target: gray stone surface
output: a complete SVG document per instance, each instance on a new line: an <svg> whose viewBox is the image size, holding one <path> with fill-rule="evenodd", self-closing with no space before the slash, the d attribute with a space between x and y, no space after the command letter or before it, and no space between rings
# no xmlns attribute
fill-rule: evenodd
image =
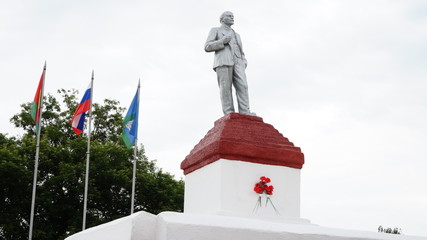
<svg viewBox="0 0 427 240"><path fill-rule="evenodd" d="M232 91L232 87L234 86L236 93L238 108L238 113L249 115L256 115L250 112L248 91L248 87L245 70L247 66L247 62L242 47L242 42L240 36L231 27L234 23L234 16L232 12L227 11L221 14L220 20L221 26L212 28L209 33L208 37L205 44L205 52L215 52L213 68L216 71L218 84L220 91L220 98L224 115L235 112Z"/></svg>

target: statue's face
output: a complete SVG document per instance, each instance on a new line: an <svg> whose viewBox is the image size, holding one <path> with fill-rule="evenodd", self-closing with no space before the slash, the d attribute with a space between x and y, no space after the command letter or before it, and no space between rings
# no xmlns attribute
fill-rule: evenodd
<svg viewBox="0 0 427 240"><path fill-rule="evenodd" d="M225 12L223 15L223 17L222 22L227 25L230 26L234 24L234 17L233 13L229 12Z"/></svg>

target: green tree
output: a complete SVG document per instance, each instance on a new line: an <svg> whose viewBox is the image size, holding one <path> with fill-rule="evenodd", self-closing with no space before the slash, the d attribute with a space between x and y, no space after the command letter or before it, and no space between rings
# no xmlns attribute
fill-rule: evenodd
<svg viewBox="0 0 427 240"><path fill-rule="evenodd" d="M33 239L62 239L81 230L82 221L84 181L87 141L85 136L76 136L70 125L70 119L77 106L77 91L60 89L58 92L62 98L61 103L52 95L45 97L40 148L39 167L33 235ZM88 197L87 228L103 223L128 215L130 211L133 150L125 148L120 136L124 110L117 101L107 99L101 104L93 104L93 130L92 130ZM31 202L32 183L36 143L33 122L29 114L30 104L24 103L20 112L12 117L11 121L17 127L26 130L22 137L10 137L0 133L0 197L5 200L0 202L0 239L12 240L27 239ZM144 149L140 146L138 152L135 208L155 214L164 211L183 211L184 184L182 180L175 180L173 175L164 172L145 156Z"/></svg>

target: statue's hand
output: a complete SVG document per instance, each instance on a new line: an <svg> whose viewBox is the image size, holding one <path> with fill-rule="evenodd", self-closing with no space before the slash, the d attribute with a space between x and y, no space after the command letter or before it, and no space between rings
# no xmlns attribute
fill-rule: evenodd
<svg viewBox="0 0 427 240"><path fill-rule="evenodd" d="M228 44L231 40L231 36L223 36L221 40L222 40L223 44Z"/></svg>

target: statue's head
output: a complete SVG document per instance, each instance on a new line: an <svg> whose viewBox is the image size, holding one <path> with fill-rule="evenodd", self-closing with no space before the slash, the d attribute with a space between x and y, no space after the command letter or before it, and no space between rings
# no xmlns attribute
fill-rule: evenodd
<svg viewBox="0 0 427 240"><path fill-rule="evenodd" d="M221 14L220 19L220 23L223 24L230 26L234 24L234 17L233 13L229 11L225 11L225 12Z"/></svg>

